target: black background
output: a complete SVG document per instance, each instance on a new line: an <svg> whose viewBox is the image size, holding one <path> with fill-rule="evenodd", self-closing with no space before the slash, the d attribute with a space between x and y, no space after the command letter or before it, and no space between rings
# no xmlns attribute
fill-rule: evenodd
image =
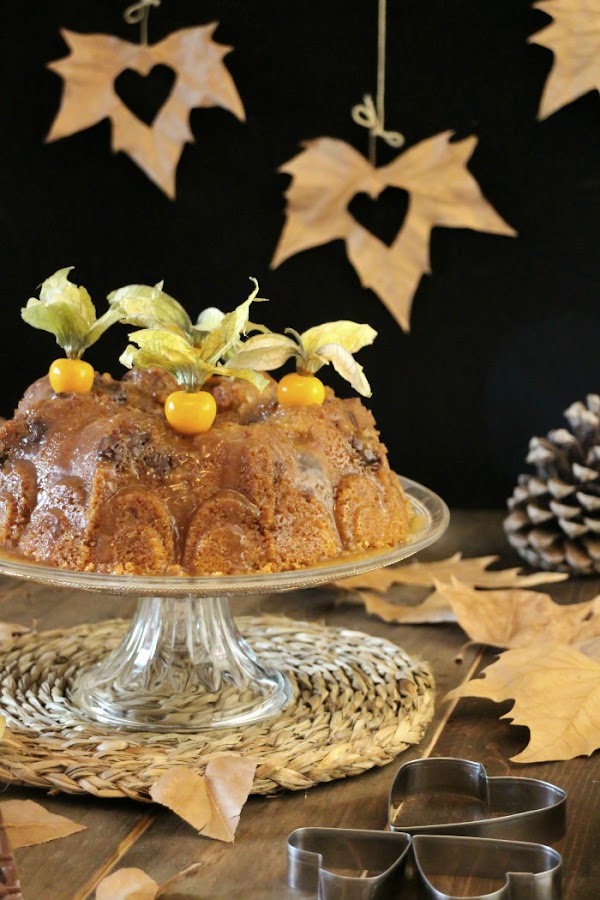
<svg viewBox="0 0 600 900"><path fill-rule="evenodd" d="M190 122L197 143L186 145L177 173L177 200L169 201L125 154L111 154L108 121L51 145L43 142L59 106L62 80L45 66L68 53L58 29L110 33L137 42L139 29L123 22L124 2L55 2L30 6L14 3L4 10L0 215L2 247L1 349L2 413L9 414L27 384L43 372L57 353L51 337L31 330L20 321L19 309L44 278L61 266L76 265L72 279L87 286L101 311L107 291L127 283L165 281L165 287L194 313L208 304L231 308L247 296L249 274L259 277L262 294L273 299L263 318L275 330L291 324L300 330L327 319L348 318L370 322L379 332L377 343L360 355L374 390L371 405L396 469L432 486L455 506L502 505L520 471L530 435L561 425L563 408L599 388L600 276L597 241L600 207L599 131L600 99L594 90L541 122L536 121L539 100L552 63L552 52L526 41L550 19L525 0L388 0L387 127L404 132L408 146L447 129L479 139L469 167L498 213L520 233L516 239L460 230L434 229L431 245L433 274L423 278L414 301L411 333L405 336L373 292L362 289L339 241L295 256L275 270L268 269L284 220L284 191L290 179L276 170L299 152L302 140L323 136L339 137L366 153L368 135L351 121L350 108L375 89L377 0L204 0L165 0L150 16L150 40L154 43L176 29L219 21L215 39L236 49L225 59L246 109L246 124L221 108L192 110ZM97 367L117 374L126 333L116 328L86 356ZM382 226L401 225L402 199L379 212ZM380 145L378 162L386 163L394 154ZM344 392L334 372L324 378Z"/></svg>

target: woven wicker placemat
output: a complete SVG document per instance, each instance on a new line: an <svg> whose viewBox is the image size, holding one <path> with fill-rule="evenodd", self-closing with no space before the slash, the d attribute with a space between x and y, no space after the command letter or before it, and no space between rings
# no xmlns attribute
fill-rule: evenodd
<svg viewBox="0 0 600 900"><path fill-rule="evenodd" d="M424 663L416 662L391 642L357 632L275 617L241 617L236 622L247 641L266 662L285 671L293 685L293 700L280 714L268 720L232 730L217 729L196 734L121 732L85 722L68 698L75 673L94 664L120 641L127 623L119 620L22 636L0 649L0 710L7 718L9 729L0 747L0 780L73 793L88 793L105 798L126 797L148 801L150 785L164 772L175 765L188 765L201 773L212 755L234 752L253 757L258 764L252 793L271 794L283 789L303 790L317 783L350 776L387 763L408 747L420 741L433 712L433 678Z"/></svg>

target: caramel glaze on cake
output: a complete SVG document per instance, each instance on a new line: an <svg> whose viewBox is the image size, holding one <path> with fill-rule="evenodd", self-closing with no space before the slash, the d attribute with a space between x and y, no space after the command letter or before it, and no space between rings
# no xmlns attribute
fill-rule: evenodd
<svg viewBox="0 0 600 900"><path fill-rule="evenodd" d="M391 472L371 414L358 399L340 400L329 389L323 406L284 408L277 404L273 381L261 395L248 383L214 378L205 388L214 394L218 408L217 420L209 432L191 437L175 434L164 420L163 403L176 384L165 372L133 370L120 381L97 375L91 393L54 395L46 377L36 382L26 392L13 419L0 425L0 546L46 564L86 571L140 574L199 575L282 571L310 565L339 555L395 545L406 537L412 512L395 475Z"/></svg>

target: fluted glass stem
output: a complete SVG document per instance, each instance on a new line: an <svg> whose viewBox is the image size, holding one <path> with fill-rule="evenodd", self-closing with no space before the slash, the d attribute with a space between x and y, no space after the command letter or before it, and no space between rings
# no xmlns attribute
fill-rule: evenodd
<svg viewBox="0 0 600 900"><path fill-rule="evenodd" d="M193 731L246 724L271 716L287 703L291 695L289 683L283 674L262 664L240 634L231 615L227 596L200 598L189 597L141 598L127 633L117 648L102 661L80 677L73 690L73 700L89 719L128 729L159 731Z"/></svg>

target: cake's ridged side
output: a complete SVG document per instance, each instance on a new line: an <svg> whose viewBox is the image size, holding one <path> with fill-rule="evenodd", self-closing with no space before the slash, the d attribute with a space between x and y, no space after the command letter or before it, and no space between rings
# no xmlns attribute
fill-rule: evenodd
<svg viewBox="0 0 600 900"><path fill-rule="evenodd" d="M411 512L396 477L389 469L385 447L379 441L372 416L358 400L339 400L329 391L323 407L282 408L276 403L272 385L261 396L250 386L221 379L211 385L218 403L217 421L208 433L187 438L174 433L163 419L162 404L173 383L166 373L134 373L117 382L108 376L97 377L92 393L55 395L44 378L27 390L14 419L0 426L0 544L39 561L69 568L141 574L211 574L294 569L348 553L394 545L406 538Z"/></svg>

